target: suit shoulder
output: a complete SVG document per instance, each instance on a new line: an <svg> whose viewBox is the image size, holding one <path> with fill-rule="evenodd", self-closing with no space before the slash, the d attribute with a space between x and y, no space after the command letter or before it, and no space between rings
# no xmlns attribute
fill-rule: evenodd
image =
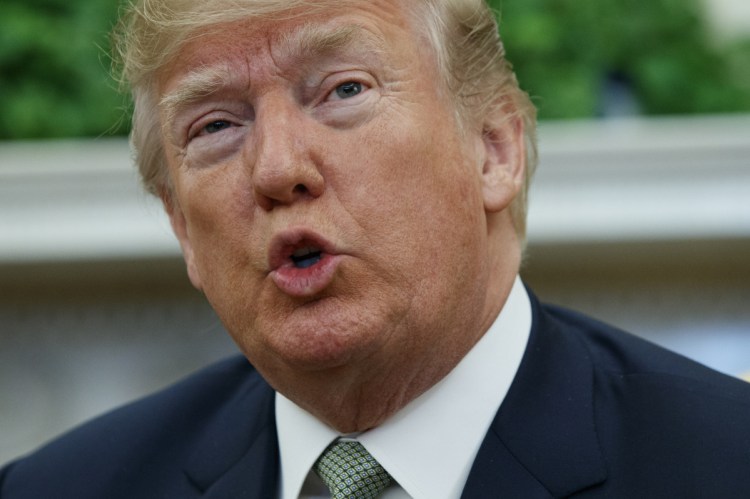
<svg viewBox="0 0 750 499"><path fill-rule="evenodd" d="M559 334L567 335L584 346L592 361L596 407L600 422L600 436L603 441L616 441L629 434L631 440L623 446L642 446L641 450L654 456L685 455L702 456L708 462L723 462L734 457L734 461L723 468L727 472L737 466L747 472L747 460L750 456L750 393L750 383L721 373L643 339L578 313L555 307L544 306L547 312L557 324Z"/></svg>
<svg viewBox="0 0 750 499"><path fill-rule="evenodd" d="M740 402L747 402L750 391L750 384L718 372L682 355L667 349L642 338L577 312L554 306L544 305L543 310L556 324L560 332L573 338L585 346L590 355L596 369L616 377L649 378L662 379L666 384L671 377L674 383L696 386L704 385L721 387L722 394L731 397L735 395Z"/></svg>
<svg viewBox="0 0 750 499"><path fill-rule="evenodd" d="M163 428L162 423L180 421L200 420L208 417L245 387L249 388L264 381L243 356L234 356L204 368L152 394L124 405L92 420L75 429L62 438L85 438L87 434L114 430L127 432L131 430L142 432L150 427Z"/></svg>
<svg viewBox="0 0 750 499"><path fill-rule="evenodd" d="M247 410L247 420L252 421L253 405L263 406L256 413L268 411L268 401L273 392L243 356L236 356L207 367L168 387L96 418L62 435L33 453L9 465L0 472L0 496L11 498L41 497L38 493L51 494L43 497L85 497L76 493L85 481L85 490L104 491L107 484L127 482L133 473L146 474L152 477L154 483L176 479L181 464L189 454L192 446L201 439L207 427L226 417L226 413L234 413ZM150 467L140 472L141 465L150 463ZM101 487L97 486L96 480L102 480ZM44 483L38 477L45 477Z"/></svg>
<svg viewBox="0 0 750 499"><path fill-rule="evenodd" d="M552 306L542 306L538 314L546 329L546 339L553 342L558 351L562 345L573 346L567 351L578 352L566 360L569 367L571 362L590 365L590 390L597 437L610 473L607 486L614 490L631 491L615 497L632 497L633 484L638 484L640 497L703 497L702 493L712 491L710 497L748 497L750 482L747 478L750 469L750 383L720 373L650 342L578 313Z"/></svg>

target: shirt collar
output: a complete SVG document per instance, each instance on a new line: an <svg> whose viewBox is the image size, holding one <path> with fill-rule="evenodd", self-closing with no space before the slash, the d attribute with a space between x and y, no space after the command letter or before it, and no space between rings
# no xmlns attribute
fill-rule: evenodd
<svg viewBox="0 0 750 499"><path fill-rule="evenodd" d="M519 277L514 285L502 310L487 332L447 376L380 426L356 437L408 494L415 498L459 498L481 443L517 372L530 334L531 322L531 304ZM296 499L310 469L325 448L341 435L281 395L276 393L276 415L281 461L281 499Z"/></svg>

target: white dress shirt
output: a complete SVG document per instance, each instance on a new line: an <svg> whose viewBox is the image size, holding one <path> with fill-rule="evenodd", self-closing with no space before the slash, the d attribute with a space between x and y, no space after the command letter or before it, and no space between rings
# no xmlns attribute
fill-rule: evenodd
<svg viewBox="0 0 750 499"><path fill-rule="evenodd" d="M408 498L419 499L459 499L479 448L516 374L528 341L531 325L531 310L529 298L520 279L516 278L513 288L502 310L488 331L446 377L406 406L380 426L358 435L344 435L358 440L391 475L396 483L384 492L382 499ZM327 488L311 469L316 460L331 442L343 436L277 392L276 397L276 417L281 459L280 499L295 499L330 498Z"/></svg>

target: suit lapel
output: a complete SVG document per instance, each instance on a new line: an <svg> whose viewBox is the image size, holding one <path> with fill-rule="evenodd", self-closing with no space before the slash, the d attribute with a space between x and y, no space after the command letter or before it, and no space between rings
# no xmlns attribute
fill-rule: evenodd
<svg viewBox="0 0 750 499"><path fill-rule="evenodd" d="M239 461L235 463L209 487L204 495L205 499L269 499L275 497L278 486L278 473L279 467L276 433L274 426L273 431L267 430L260 432L248 451Z"/></svg>
<svg viewBox="0 0 750 499"><path fill-rule="evenodd" d="M275 420L273 390L254 370L238 392L207 425L205 434L200 438L194 452L184 468L189 479L205 499L267 499L275 496L278 484L279 468L279 456Z"/></svg>
<svg viewBox="0 0 750 499"><path fill-rule="evenodd" d="M494 432L490 430L484 440L475 461L466 485L462 494L462 499L478 499L499 497L533 499L547 499L551 497L550 493L536 478L511 452Z"/></svg>
<svg viewBox="0 0 750 499"><path fill-rule="evenodd" d="M606 480L606 471L597 439L594 418L593 385L593 368L588 350L564 325L546 313L532 294L531 299L533 316L532 331L525 355L515 379L483 442L473 466L462 497L466 499L489 497L564 497Z"/></svg>

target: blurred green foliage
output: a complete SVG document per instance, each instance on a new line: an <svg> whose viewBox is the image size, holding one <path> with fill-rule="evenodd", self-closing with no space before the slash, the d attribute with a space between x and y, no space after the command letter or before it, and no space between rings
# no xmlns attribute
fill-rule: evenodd
<svg viewBox="0 0 750 499"><path fill-rule="evenodd" d="M97 136L105 133L127 133L126 99L117 92L115 83L109 76L110 62L107 55L110 29L117 15L118 0L0 0L0 139L56 137Z"/></svg>
<svg viewBox="0 0 750 499"><path fill-rule="evenodd" d="M601 115L605 83L613 76L627 83L645 114L715 113L750 110L750 41L719 49L709 43L699 3L695 0L490 0L495 8L502 13L501 31L522 86L529 91L540 109L540 118L570 118ZM0 139L90 136L127 133L129 118L128 99L117 92L115 82L109 77L108 34L116 18L119 0L0 0Z"/></svg>
<svg viewBox="0 0 750 499"><path fill-rule="evenodd" d="M539 108L541 118L570 118L596 116L601 113L606 83L613 78L627 83L644 114L720 113L750 110L750 43L743 42L727 47L715 47L708 32L702 2L695 0L490 0L493 7L500 12L501 28L509 59L513 62L522 87L529 92Z"/></svg>

